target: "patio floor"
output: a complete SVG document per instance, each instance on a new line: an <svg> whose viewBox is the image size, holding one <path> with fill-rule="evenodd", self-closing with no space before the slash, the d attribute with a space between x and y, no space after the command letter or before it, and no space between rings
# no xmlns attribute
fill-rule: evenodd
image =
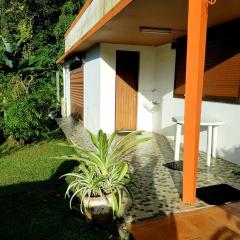
<svg viewBox="0 0 240 240"><path fill-rule="evenodd" d="M132 206L125 200L124 204L125 208L124 213L124 217L127 222L136 222L140 220L151 218L156 218L166 216L180 212L207 207L214 204L214 199L213 202L204 200L204 187L212 186L216 185L220 193L214 188L212 192L211 188L207 190L216 196L227 197L232 190L239 200L240 181L239 174L240 170L240 166L220 159L212 159L212 163L211 167L206 167L206 153L199 152L199 160L197 186L200 194L203 198L197 200L195 206L187 206L182 204L181 197L182 171L172 170L163 165L174 161L174 141L168 139L164 136L153 133L145 133L143 135L152 136L152 140L141 144L132 152L126 156L126 161L130 162L130 169L133 180L138 188L132 188L134 196L134 202ZM73 143L86 146L91 148L89 138L84 128L79 122L71 118L57 119L59 125L65 134Z"/></svg>

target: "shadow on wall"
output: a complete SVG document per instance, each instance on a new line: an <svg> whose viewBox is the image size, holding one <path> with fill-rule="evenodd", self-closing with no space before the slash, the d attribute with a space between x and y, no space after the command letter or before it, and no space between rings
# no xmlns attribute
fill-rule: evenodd
<svg viewBox="0 0 240 240"><path fill-rule="evenodd" d="M218 155L222 156L221 157L221 158L226 159L231 159L231 161L239 165L240 165L240 145L236 146L230 149L224 148L219 149L218 151Z"/></svg>
<svg viewBox="0 0 240 240"><path fill-rule="evenodd" d="M175 139L176 131L176 125L174 122L173 124L167 127L161 129L161 134L162 134L166 136L172 138L170 139ZM200 131L200 133L205 132L207 131L207 127L205 126L201 126ZM184 133L184 126L182 126L182 130L181 135L182 137Z"/></svg>
<svg viewBox="0 0 240 240"><path fill-rule="evenodd" d="M99 44L96 44L90 48L87 55L84 56L84 61L88 62L93 61L95 61L98 57L99 59L100 55Z"/></svg>
<svg viewBox="0 0 240 240"><path fill-rule="evenodd" d="M230 158L231 160L231 162L235 163L239 165L240 165L240 145L238 145L234 147L229 149L227 148L218 148L217 153L217 154L220 158L225 160L228 159L228 162ZM161 134L166 135L172 139L176 140L175 139L176 124L174 124L172 125L162 129ZM201 133L205 132L206 134L205 136L199 136L202 137L207 137L207 127L206 126L202 126L200 130ZM183 138L184 127L182 129L182 136ZM207 147L205 146L204 146L205 148ZM174 159L174 158L175 157L171 158Z"/></svg>
<svg viewBox="0 0 240 240"><path fill-rule="evenodd" d="M161 134L166 135L169 137L174 137L175 140L176 126L176 124L173 124L169 126L161 129ZM183 133L183 128L182 130L182 135Z"/></svg>
<svg viewBox="0 0 240 240"><path fill-rule="evenodd" d="M1 239L24 240L38 240L42 239L55 240L63 240L68 239L77 240L81 239L83 240L100 239L104 240L109 238L112 234L107 232L109 229L102 231L100 231L87 222L80 213L79 211L71 211L69 208L68 200L64 200L64 194L67 188L67 184L64 179L59 179L60 176L73 170L79 163L78 161L64 161L50 179L46 181L32 182L6 186L0 186L0 233Z"/></svg>

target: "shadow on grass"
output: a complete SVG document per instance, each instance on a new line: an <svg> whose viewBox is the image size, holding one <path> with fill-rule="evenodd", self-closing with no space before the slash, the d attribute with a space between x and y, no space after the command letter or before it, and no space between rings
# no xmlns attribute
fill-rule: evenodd
<svg viewBox="0 0 240 240"><path fill-rule="evenodd" d="M56 128L56 129L50 131L44 136L39 137L34 139L30 142L25 142L25 144L17 144L15 145L10 143L9 145L7 142L0 145L0 157L6 156L20 150L21 149L25 147L30 147L36 145L36 144L41 145L45 144L54 140L54 141L59 140L65 139L65 135L64 134L60 128Z"/></svg>
<svg viewBox="0 0 240 240"><path fill-rule="evenodd" d="M33 139L32 140L30 143L37 143L42 141L46 141L57 140L65 138L65 136L61 129L57 126L56 122L55 121L55 125L54 125L50 128L48 132L44 133L43 135Z"/></svg>
<svg viewBox="0 0 240 240"><path fill-rule="evenodd" d="M79 211L71 211L69 208L68 200L64 200L64 195L67 185L66 181L63 179L58 180L60 176L68 172L70 172L78 165L78 161L65 161L60 166L57 171L53 174L49 180L44 181L23 183L19 184L0 187L0 240L10 239L25 240L39 239L56 240L69 239L73 240L110 239L117 239L116 234L116 229L114 225L115 224L99 229L86 221L80 213Z"/></svg>

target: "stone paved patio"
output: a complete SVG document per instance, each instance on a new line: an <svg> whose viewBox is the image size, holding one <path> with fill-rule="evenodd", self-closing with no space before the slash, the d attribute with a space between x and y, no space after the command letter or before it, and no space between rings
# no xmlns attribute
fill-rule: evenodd
<svg viewBox="0 0 240 240"><path fill-rule="evenodd" d="M134 222L144 219L164 216L179 212L200 208L207 207L208 204L198 199L197 203L193 206L184 206L181 201L182 172L180 171L172 170L163 165L173 161L174 157L174 141L168 139L164 136L152 133L146 133L143 135L152 136L152 140L141 144L132 152L126 156L126 161L130 162L130 169L133 180L137 187L132 189L134 194L134 202L132 206L125 199L124 206L125 206L124 213L125 220L128 222ZM211 167L206 167L206 154L201 152L200 153L198 171L197 188L225 183L240 190L240 181L239 176L234 173L240 171L240 166L220 159L212 159L212 163ZM66 119L56 119L59 125L65 134L73 143L86 146L90 148L91 146L88 135L85 130L79 122L71 118Z"/></svg>

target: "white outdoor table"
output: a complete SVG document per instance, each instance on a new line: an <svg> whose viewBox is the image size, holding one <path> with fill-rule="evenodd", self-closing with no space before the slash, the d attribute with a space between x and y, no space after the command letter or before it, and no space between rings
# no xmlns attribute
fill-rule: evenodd
<svg viewBox="0 0 240 240"><path fill-rule="evenodd" d="M224 122L220 120L213 119L207 118L202 118L200 124L202 126L207 126L208 131L207 144L207 166L210 166L211 162L211 156L215 158L216 158L217 141L218 133L218 128L219 126L224 124ZM179 159L180 150L181 138L182 125L184 125L184 117L182 116L178 116L171 119L175 122L176 122L176 127L175 146L175 161L178 161Z"/></svg>

